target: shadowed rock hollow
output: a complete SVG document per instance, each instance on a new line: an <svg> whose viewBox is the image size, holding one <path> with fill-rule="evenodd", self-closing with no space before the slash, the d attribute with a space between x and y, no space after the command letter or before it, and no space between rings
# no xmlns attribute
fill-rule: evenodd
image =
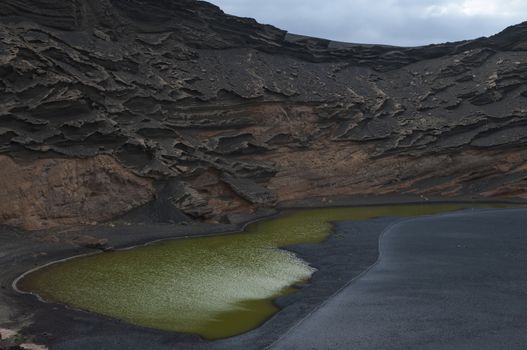
<svg viewBox="0 0 527 350"><path fill-rule="evenodd" d="M428 196L526 197L527 169L525 143L527 139L527 23L519 24L489 38L412 48L349 44L295 35L248 19L226 15L217 7L202 1L134 0L3 0L0 4L0 148L3 177L1 195L0 222L32 229L107 220L144 205L159 221L190 218L217 220L230 213L249 213L260 207L312 197L399 194L412 194Z"/></svg>

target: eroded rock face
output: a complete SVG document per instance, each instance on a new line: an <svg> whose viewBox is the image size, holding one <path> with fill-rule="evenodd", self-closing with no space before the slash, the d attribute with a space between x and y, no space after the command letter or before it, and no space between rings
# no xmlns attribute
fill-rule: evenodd
<svg viewBox="0 0 527 350"><path fill-rule="evenodd" d="M0 156L0 167L2 174L0 181L0 224L19 226L28 230L42 229L66 225L83 225L110 219L152 200L155 193L152 181L136 176L108 156L101 155L88 159L45 159L32 161L26 164L16 162L7 156Z"/></svg>
<svg viewBox="0 0 527 350"><path fill-rule="evenodd" d="M226 15L216 7L205 2L189 0L174 1L134 0L44 1L4 0L0 5L0 152L18 161L31 162L36 158L98 159L100 154L109 155L149 183L170 181L173 193L162 200L192 218L218 219L226 213L249 212L260 206L273 206L282 201L332 195L413 193L427 195L525 196L525 143L527 139L527 62L527 23L519 24L489 38L413 48L347 44L289 34L271 26L260 25L256 21ZM152 196L150 187L143 193L111 193L134 208ZM40 207L53 211L52 204L40 197ZM21 218L1 213L15 225ZM96 222L110 215L90 216ZM112 215L127 209L123 204ZM36 182L34 189L48 185Z"/></svg>

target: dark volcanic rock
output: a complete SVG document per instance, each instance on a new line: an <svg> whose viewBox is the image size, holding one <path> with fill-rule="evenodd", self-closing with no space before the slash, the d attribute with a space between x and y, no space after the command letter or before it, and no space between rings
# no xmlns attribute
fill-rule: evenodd
<svg viewBox="0 0 527 350"><path fill-rule="evenodd" d="M225 214L253 211L259 206L316 196L408 193L441 196L524 196L527 127L526 90L527 22L488 38L410 48L351 44L295 35L251 20L227 15L214 5L194 0L93 0L79 1L5 0L0 3L0 152L27 166L38 159L93 158L103 154L114 158L130 172L158 183L158 195L135 191L137 197L129 198L132 209L142 205L148 197L152 202L140 210L146 220L174 221L195 218L219 219ZM108 219L89 202L69 214L67 222L87 216L93 221ZM45 214L47 204L39 203L33 217L46 217L46 227L64 224L65 220ZM6 192L4 202L15 201L20 207L38 195L24 192L22 198ZM11 212L1 214L1 222L36 227ZM122 194L115 190L106 200L122 203ZM127 206L122 205L110 214L119 216ZM116 182L130 178L119 171ZM76 187L59 190L73 191Z"/></svg>
<svg viewBox="0 0 527 350"><path fill-rule="evenodd" d="M232 188L234 192L251 203L255 204L268 205L276 203L276 196L273 192L266 188L256 183L249 179L243 179L235 178L231 176L225 176L222 180L226 183Z"/></svg>

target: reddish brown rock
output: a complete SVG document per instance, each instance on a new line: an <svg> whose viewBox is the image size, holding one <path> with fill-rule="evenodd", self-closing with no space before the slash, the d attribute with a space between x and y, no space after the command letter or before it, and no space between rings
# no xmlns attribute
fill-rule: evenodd
<svg viewBox="0 0 527 350"><path fill-rule="evenodd" d="M0 156L0 168L2 172L0 179L0 224L19 226L31 230L42 229L66 225L84 225L107 220L124 213L151 200L154 195L154 188L151 180L136 176L109 156L102 155L87 159L44 159L21 163L13 161L9 156Z"/></svg>

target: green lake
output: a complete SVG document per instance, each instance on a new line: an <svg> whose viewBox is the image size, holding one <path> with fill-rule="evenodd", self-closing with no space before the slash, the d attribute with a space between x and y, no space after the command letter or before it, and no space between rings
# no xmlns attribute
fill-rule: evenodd
<svg viewBox="0 0 527 350"><path fill-rule="evenodd" d="M237 335L257 327L279 310L272 302L276 297L296 291L293 286L307 282L315 269L292 253L278 248L294 244L319 243L330 234L332 221L361 220L383 216L417 216L457 210L465 208L498 207L508 207L507 205L491 204L430 204L313 209L303 210L286 213L276 218L249 225L244 232L226 235L170 240L131 249L80 257L53 264L26 275L18 281L17 288L22 291L35 293L45 300L62 303L73 307L116 318L138 325L169 331L193 333L208 339L216 339Z"/></svg>

